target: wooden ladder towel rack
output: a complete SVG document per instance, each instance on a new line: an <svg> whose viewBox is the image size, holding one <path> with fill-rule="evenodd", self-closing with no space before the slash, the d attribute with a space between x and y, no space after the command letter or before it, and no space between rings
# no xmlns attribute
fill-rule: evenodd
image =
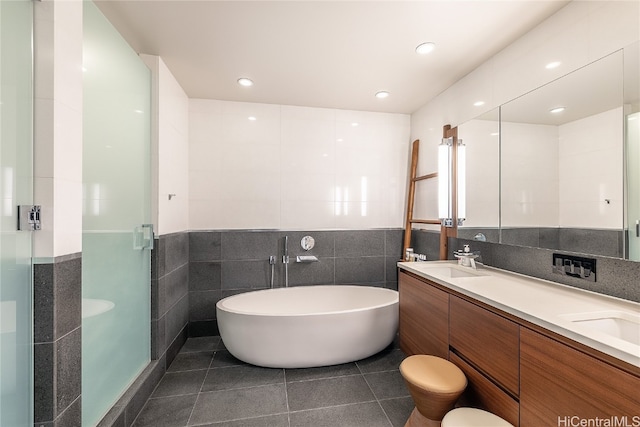
<svg viewBox="0 0 640 427"><path fill-rule="evenodd" d="M438 176L437 172L421 176L417 176L417 171L419 148L419 140L415 140L412 145L411 163L407 204L405 231L403 249L403 259L407 248L411 246L411 240L412 224L429 224L440 225L441 221L438 219L414 219L413 215L416 186L417 182L434 178Z"/></svg>

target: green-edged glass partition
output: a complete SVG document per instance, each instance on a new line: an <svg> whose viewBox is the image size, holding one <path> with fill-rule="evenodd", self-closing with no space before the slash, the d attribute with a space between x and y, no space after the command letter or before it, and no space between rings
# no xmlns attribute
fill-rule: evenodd
<svg viewBox="0 0 640 427"><path fill-rule="evenodd" d="M33 425L33 397L32 362L33 346L32 263L32 231L17 231L17 205L32 205L33 194L32 151L33 108L32 75L33 54L32 49L32 31L33 13L31 0L0 1L0 190L1 194L0 221L0 425L4 427L19 427Z"/></svg>
<svg viewBox="0 0 640 427"><path fill-rule="evenodd" d="M142 225L150 223L150 113L151 75L149 70L93 3L84 2L84 19L83 65L84 69L83 176L83 257L82 287L83 307L82 332L82 425L95 426L150 361L150 246L154 240L150 228Z"/></svg>

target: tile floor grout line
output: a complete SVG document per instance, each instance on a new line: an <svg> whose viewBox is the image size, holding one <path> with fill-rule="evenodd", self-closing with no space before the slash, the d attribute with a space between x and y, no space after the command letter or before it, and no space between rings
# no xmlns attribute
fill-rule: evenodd
<svg viewBox="0 0 640 427"><path fill-rule="evenodd" d="M390 419L388 415L382 406L378 397L373 389L367 380L367 379L364 373L362 373L362 370L358 364L356 362L356 365L361 373L362 376L365 382L369 388L374 397L377 404L381 410L389 424L390 427L393 427L393 424Z"/></svg>
<svg viewBox="0 0 640 427"><path fill-rule="evenodd" d="M209 369L208 367L199 390L196 396L196 400L195 400L188 417L187 421L186 426L189 426L192 417L196 406L205 383L206 383L207 376L209 375ZM208 366L210 367L215 357L216 351L214 351Z"/></svg>
<svg viewBox="0 0 640 427"><path fill-rule="evenodd" d="M283 384L282 382L276 382L278 383L273 383L254 385L242 387L233 388L217 390L211 390L201 391L197 394L216 393L231 391L244 390L248 389L266 387Z"/></svg>
<svg viewBox="0 0 640 427"><path fill-rule="evenodd" d="M298 383L316 381L331 379L350 377L358 376L359 375L363 375L360 373L356 373L354 374L338 375L326 377L312 378L300 380L296 380L288 381L291 383Z"/></svg>
<svg viewBox="0 0 640 427"><path fill-rule="evenodd" d="M131 424L131 426L135 426L138 419L140 417L144 410L148 405L151 398L149 398L145 403L139 412L136 416ZM123 412L123 417L125 420L126 423L126 407Z"/></svg>
<svg viewBox="0 0 640 427"><path fill-rule="evenodd" d="M374 403L378 402L374 399L375 400L369 400L358 402L353 402L334 405L326 406L311 408L296 410L290 412L292 413L298 413L310 411L321 410L326 409L343 407L368 403Z"/></svg>
<svg viewBox="0 0 640 427"><path fill-rule="evenodd" d="M286 369L283 368L284 384L285 398L287 413L287 419L288 427L291 427L290 408L289 406L287 384L288 386L287 379Z"/></svg>
<svg viewBox="0 0 640 427"><path fill-rule="evenodd" d="M166 371L165 374L178 374L182 373L200 371L205 370L209 370L209 368L208 368L202 367L204 368L191 369L176 371Z"/></svg>
<svg viewBox="0 0 640 427"><path fill-rule="evenodd" d="M150 397L147 401L152 400L169 399L178 397L191 396L195 395L199 395L199 392L195 392L193 393L185 393L172 395L155 397Z"/></svg>
<svg viewBox="0 0 640 427"><path fill-rule="evenodd" d="M186 422L185 426L189 426L191 419L195 410L195 408L200 397L200 393L196 393L196 398L194 402L188 417L187 420L187 424ZM206 376L205 377L206 379Z"/></svg>
<svg viewBox="0 0 640 427"><path fill-rule="evenodd" d="M201 423L188 425L188 427L208 426L208 425L232 422L248 420L259 419L267 417L282 415L286 414L286 412L281 412L268 415L263 415L246 417L236 418L228 420L216 421L212 422L208 421Z"/></svg>

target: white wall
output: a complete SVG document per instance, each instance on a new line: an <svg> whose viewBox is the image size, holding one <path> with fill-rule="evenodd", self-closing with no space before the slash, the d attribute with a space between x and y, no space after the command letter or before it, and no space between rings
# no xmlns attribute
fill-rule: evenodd
<svg viewBox="0 0 640 427"><path fill-rule="evenodd" d="M619 49L626 47L640 39L640 1L574 1L487 61L471 73L446 90L411 116L411 139L422 140L420 166L424 173L435 171L437 147L442 136L442 126L446 124L457 126L499 106L504 103ZM435 212L437 192L433 188L426 189L417 202L416 210L427 214ZM552 70L545 70L545 65L552 61L562 61L562 66ZM472 106L478 100L486 101L482 107Z"/></svg>
<svg viewBox="0 0 640 427"><path fill-rule="evenodd" d="M34 233L34 258L48 258L80 252L82 247L82 140L83 122L82 39L83 35L82 20L82 0L59 1L46 0L34 3L34 44L35 48L34 115L34 202L42 206L42 230Z"/></svg>
<svg viewBox="0 0 640 427"><path fill-rule="evenodd" d="M161 235L188 230L189 193L188 182L189 145L188 141L189 123L189 100L184 91L160 57L151 55L139 55L152 72L152 107L153 111L152 128L152 214L156 235Z"/></svg>
<svg viewBox="0 0 640 427"><path fill-rule="evenodd" d="M403 226L409 142L409 115L375 113L289 106L231 102L191 98L189 112L189 228L194 230L211 229L355 229Z"/></svg>

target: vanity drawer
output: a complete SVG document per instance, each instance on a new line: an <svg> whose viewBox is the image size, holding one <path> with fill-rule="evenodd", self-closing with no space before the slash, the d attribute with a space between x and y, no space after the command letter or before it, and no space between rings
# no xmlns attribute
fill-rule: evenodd
<svg viewBox="0 0 640 427"><path fill-rule="evenodd" d="M399 301L400 311L399 326L400 344L401 348L407 355L420 354L434 355L447 359L449 351L448 331L449 301L449 294L405 273L401 272L399 276Z"/></svg>
<svg viewBox="0 0 640 427"><path fill-rule="evenodd" d="M517 427L519 424L519 402L454 353L450 353L450 361L460 368L467 378L468 384L459 402L460 406L477 407L488 411L502 418Z"/></svg>
<svg viewBox="0 0 640 427"><path fill-rule="evenodd" d="M523 327L521 331L521 393L520 397L521 425L526 426L559 425L560 420L566 425L578 425L565 421L574 416L584 421L597 418L608 420L615 416L620 421L626 416L626 422L618 425L637 425L640 420L640 378L543 335Z"/></svg>
<svg viewBox="0 0 640 427"><path fill-rule="evenodd" d="M458 354L475 368L486 375L514 396L519 396L519 325L472 303L455 296L450 296L450 345L453 352Z"/></svg>

